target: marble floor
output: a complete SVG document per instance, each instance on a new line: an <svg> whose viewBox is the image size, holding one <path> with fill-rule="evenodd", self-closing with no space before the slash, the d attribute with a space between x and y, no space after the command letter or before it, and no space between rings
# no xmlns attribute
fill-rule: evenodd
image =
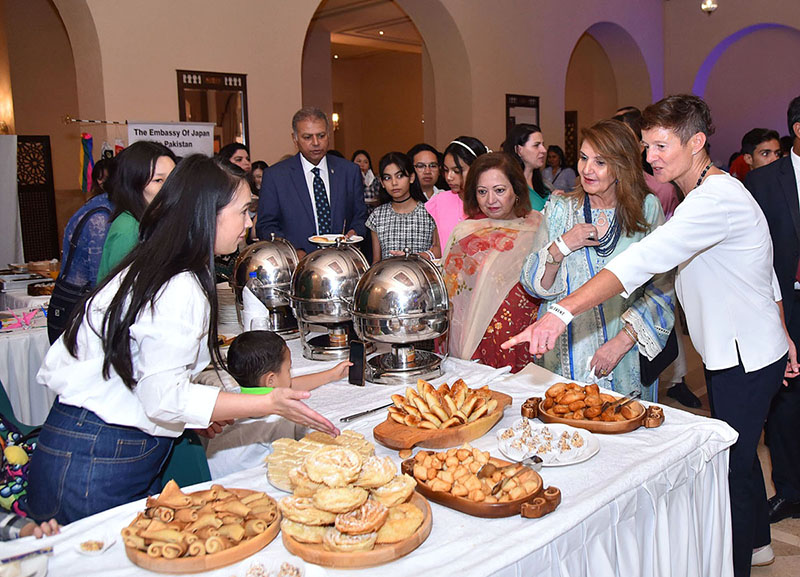
<svg viewBox="0 0 800 577"><path fill-rule="evenodd" d="M775 563L765 567L753 567L751 573L752 577L795 577L800 576L800 519L789 518L771 525L772 545L775 555ZM688 372L685 378L688 386L701 400L703 404L701 408L696 410L687 409L666 394L669 385L662 382L658 395L660 402L669 406L691 411L704 416L710 416L703 372L702 364L699 356L693 348L687 335L683 339L687 356L687 364ZM763 443L763 437L758 450L767 489L767 496L771 497L775 492L771 479L771 466L768 448Z"/></svg>

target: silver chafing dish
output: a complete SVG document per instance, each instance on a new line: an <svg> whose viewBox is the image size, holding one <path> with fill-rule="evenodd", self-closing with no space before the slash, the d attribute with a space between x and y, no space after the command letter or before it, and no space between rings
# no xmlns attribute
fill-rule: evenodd
<svg viewBox="0 0 800 577"><path fill-rule="evenodd" d="M349 343L353 335L350 305L356 285L369 266L364 256L355 247L337 242L336 246L322 248L309 254L300 261L291 280L291 304L300 326L300 333L304 357L314 360L341 360L349 357ZM313 332L322 333L314 336Z"/></svg>
<svg viewBox="0 0 800 577"><path fill-rule="evenodd" d="M277 237L273 233L270 240L263 240L248 246L240 254L235 262L232 284L234 288L238 318L242 322L243 296L243 289L251 279L254 272L259 286L250 288L254 294L265 306L269 311L270 329L286 338L295 338L298 333L297 321L292 313L290 295L291 278L298 263L298 255L292 244L283 238Z"/></svg>
<svg viewBox="0 0 800 577"><path fill-rule="evenodd" d="M382 384L406 384L414 382L419 378L430 379L441 375L441 357L435 353L419 349L419 344L444 335L449 328L449 302L444 281L437 267L428 260L406 251L406 255L383 260L373 266L361 279L356 288L351 309L355 331L363 341L391 344L392 352L374 356L368 360L368 380Z"/></svg>

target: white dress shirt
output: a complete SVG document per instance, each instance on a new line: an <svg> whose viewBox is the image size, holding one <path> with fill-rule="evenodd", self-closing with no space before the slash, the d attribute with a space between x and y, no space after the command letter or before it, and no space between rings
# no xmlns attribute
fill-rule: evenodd
<svg viewBox="0 0 800 577"><path fill-rule="evenodd" d="M117 292L125 269L91 300L77 336L78 358L73 357L67 350L61 337L51 347L37 376L37 381L55 391L63 404L89 409L108 423L133 427L155 436L178 437L185 428L207 428L219 393L219 388L192 383L191 379L208 365L210 357L206 342L210 308L207 298L194 275L188 272L177 274L158 292L154 308L146 307L130 328L132 364L137 386L131 391L111 366L108 381L102 376L104 355L99 332L106 309ZM87 321L96 329L88 328Z"/></svg>
<svg viewBox="0 0 800 577"><path fill-rule="evenodd" d="M317 233L319 234L319 225L317 215L316 203L313 185L314 175L312 171L316 166L312 164L300 153L301 163L306 180L308 192L311 200L311 204L314 216ZM327 158L324 156L317 166L320 170L320 176L324 183L327 197L330 206L331 193L327 163ZM333 223L331 223L332 231L335 230Z"/></svg>
<svg viewBox="0 0 800 577"><path fill-rule="evenodd" d="M678 267L675 284L678 297L683 306L692 343L710 371L729 368L739 364L739 355L746 373L758 370L780 359L789 350L776 302L782 299L773 268L772 245L766 220L754 199L739 181L726 174L709 176L702 185L690 192L678 207L670 220L614 259L605 267L623 283L625 296L655 275Z"/></svg>

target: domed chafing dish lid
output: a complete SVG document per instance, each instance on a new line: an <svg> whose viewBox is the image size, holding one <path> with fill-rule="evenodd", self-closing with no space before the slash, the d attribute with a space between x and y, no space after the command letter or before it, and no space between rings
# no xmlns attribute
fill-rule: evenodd
<svg viewBox="0 0 800 577"><path fill-rule="evenodd" d="M445 283L437 267L428 260L413 254L404 256L392 257L381 261L372 266L359 282L353 298L352 312L354 316L369 318L392 318L436 315L447 311L449 304Z"/></svg>
<svg viewBox="0 0 800 577"><path fill-rule="evenodd" d="M309 254L301 260L296 269L291 281L292 300L302 302L315 302L336 300L349 301L353 295L356 285L369 266L364 256L355 247L340 244L334 247L322 248Z"/></svg>
<svg viewBox="0 0 800 577"><path fill-rule="evenodd" d="M260 241L245 248L236 259L232 283L236 291L237 297L241 301L241 291L248 281L251 272L256 271L259 279L265 287L288 288L294 271L298 263L297 252L290 242L273 234L271 240Z"/></svg>

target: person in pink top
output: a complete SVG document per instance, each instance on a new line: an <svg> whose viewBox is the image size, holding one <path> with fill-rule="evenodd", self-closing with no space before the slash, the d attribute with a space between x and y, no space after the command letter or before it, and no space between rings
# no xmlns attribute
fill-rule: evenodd
<svg viewBox="0 0 800 577"><path fill-rule="evenodd" d="M477 157L490 151L479 139L467 136L460 136L451 142L444 151L443 173L450 190L440 192L428 200L425 204L425 208L434 219L441 246L445 247L451 233L457 224L466 219L463 208L463 191L470 166Z"/></svg>

